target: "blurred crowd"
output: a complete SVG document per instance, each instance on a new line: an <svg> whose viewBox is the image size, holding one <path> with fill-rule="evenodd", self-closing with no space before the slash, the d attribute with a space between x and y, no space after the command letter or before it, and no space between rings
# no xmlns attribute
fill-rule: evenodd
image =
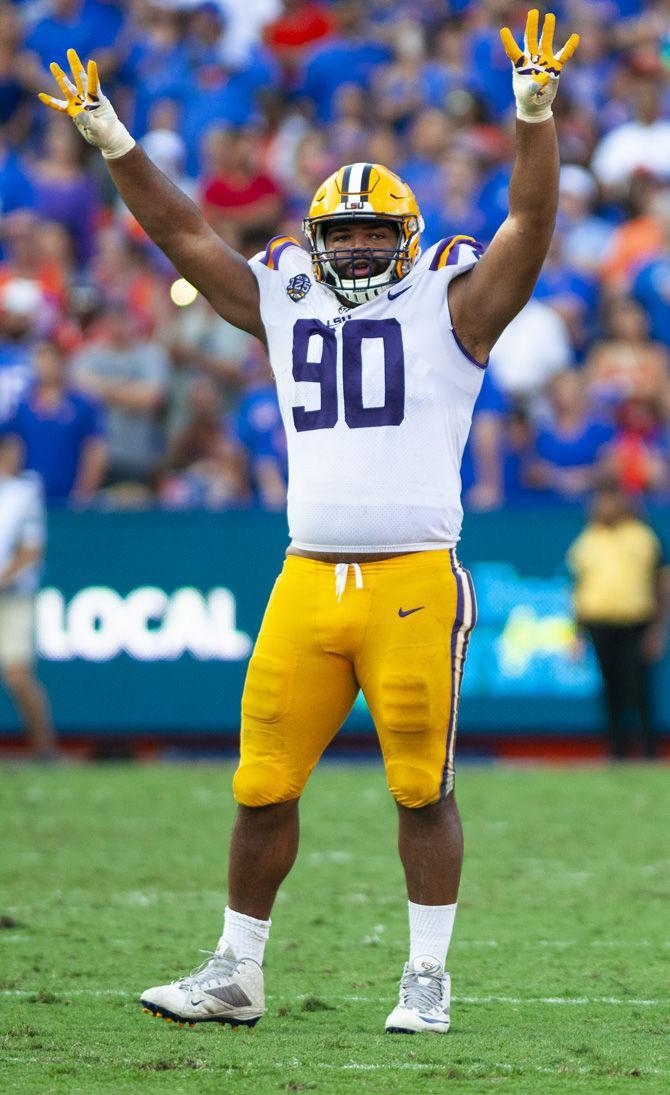
<svg viewBox="0 0 670 1095"><path fill-rule="evenodd" d="M42 475L49 502L79 504L283 507L286 481L285 441L269 368L258 342L224 322L177 274L119 201L99 154L82 141L70 121L42 107L35 93L55 90L48 64L74 46L82 58L96 57L105 93L155 163L196 201L216 231L249 258L280 232L300 236L300 224L316 185L342 163L368 159L390 165L413 187L426 221L424 246L461 231L488 243L506 214L515 132L510 67L499 40L498 27L508 23L521 39L528 4L507 0L365 0L26 0L0 4L0 430L20 438L24 464ZM670 498L670 1L562 0L547 6L558 14L558 40L578 30L583 40L562 81L555 109L562 159L558 228L534 297L505 333L492 354L462 471L466 505L478 508L581 500L604 479L656 501Z"/></svg>

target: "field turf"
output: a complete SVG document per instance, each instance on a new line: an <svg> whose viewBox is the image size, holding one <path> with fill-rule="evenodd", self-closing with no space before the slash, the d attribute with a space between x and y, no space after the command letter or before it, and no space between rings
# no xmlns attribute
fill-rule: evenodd
<svg viewBox="0 0 670 1095"><path fill-rule="evenodd" d="M449 1036L384 1036L382 1023L395 998L406 946L406 906L395 846L395 819L379 767L328 765L317 771L303 801L301 854L276 906L266 965L269 1011L253 1032L211 1026L181 1029L143 1014L136 1001L140 990L186 971L202 961L197 949L215 946L222 918L228 830L233 812L227 766L32 768L6 765L0 773L2 837L0 896L0 1085L20 1093L108 1092L359 1093L489 1092L540 1093L669 1091L670 870L668 769L639 766L597 770L461 768L458 789L466 830L466 866L450 964L454 985L453 1024Z"/></svg>

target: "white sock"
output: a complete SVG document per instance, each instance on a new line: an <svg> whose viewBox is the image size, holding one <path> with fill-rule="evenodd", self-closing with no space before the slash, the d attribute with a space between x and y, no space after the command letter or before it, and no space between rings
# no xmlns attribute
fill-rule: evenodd
<svg viewBox="0 0 670 1095"><path fill-rule="evenodd" d="M223 932L216 949L218 953L222 953L228 946L232 951L237 959L251 958L259 964L263 962L265 946L269 937L271 920L259 920L225 907Z"/></svg>
<svg viewBox="0 0 670 1095"><path fill-rule="evenodd" d="M410 952L409 957L410 963L420 957L429 956L436 960L444 968L454 926L457 904L441 905L429 905L417 904L409 901Z"/></svg>

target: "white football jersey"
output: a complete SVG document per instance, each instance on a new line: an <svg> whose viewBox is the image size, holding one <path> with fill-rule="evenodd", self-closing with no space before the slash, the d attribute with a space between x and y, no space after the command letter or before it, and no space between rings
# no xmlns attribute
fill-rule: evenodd
<svg viewBox="0 0 670 1095"><path fill-rule="evenodd" d="M482 248L470 237L456 236L439 242L422 255L410 273L373 300L352 308L339 302L333 291L315 280L309 255L290 237L278 237L250 263L260 287L260 306L287 439L289 464L288 517L292 545L306 550L326 552L401 552L454 547L461 534L460 465L484 371L462 348L452 327L446 294L451 278L475 266Z"/></svg>

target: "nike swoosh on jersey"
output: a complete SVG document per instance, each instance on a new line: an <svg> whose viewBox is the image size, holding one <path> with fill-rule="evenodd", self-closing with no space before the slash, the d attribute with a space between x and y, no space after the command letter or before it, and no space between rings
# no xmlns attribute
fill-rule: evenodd
<svg viewBox="0 0 670 1095"><path fill-rule="evenodd" d="M425 608L425 606L419 606L409 610L402 610L402 608L399 608L398 615L403 618L421 610Z"/></svg>
<svg viewBox="0 0 670 1095"><path fill-rule="evenodd" d="M410 290L413 286L412 284L401 289L395 293L389 290L388 295L388 300L393 300Z"/></svg>

